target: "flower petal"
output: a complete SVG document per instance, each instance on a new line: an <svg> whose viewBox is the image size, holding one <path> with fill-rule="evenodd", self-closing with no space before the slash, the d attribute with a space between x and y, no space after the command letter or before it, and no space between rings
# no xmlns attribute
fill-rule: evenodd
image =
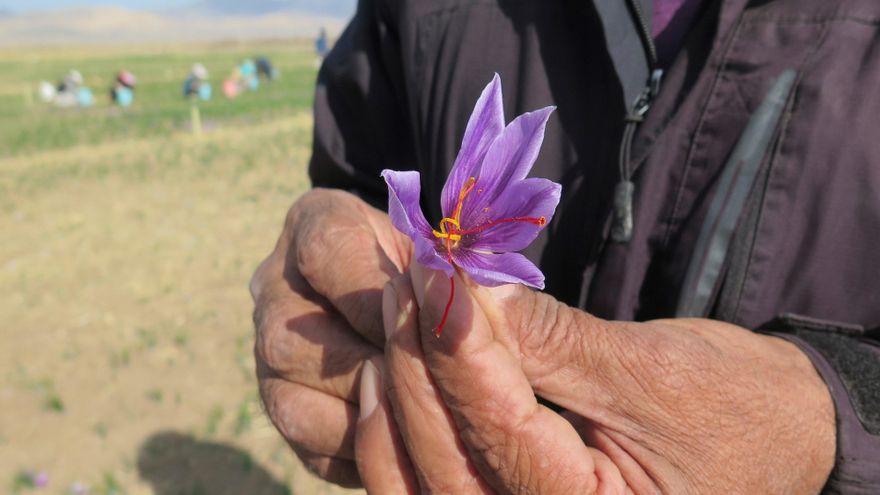
<svg viewBox="0 0 880 495"><path fill-rule="evenodd" d="M450 217L458 201L459 193L466 181L471 177L476 176L486 154L494 140L500 135L505 126L503 110L503 102L500 76L496 73L491 81L484 89L474 108L466 128L460 150L442 192L441 201L441 206L444 216Z"/></svg>
<svg viewBox="0 0 880 495"><path fill-rule="evenodd" d="M537 178L529 178L511 185L496 199L493 205L468 220L474 219L474 225L481 225L501 219L524 217L537 218L544 217L546 224L550 223L560 199L561 191L560 185L547 179ZM475 250L502 252L522 250L528 246L538 235L543 226L528 222L519 221L499 224L477 233L473 237L473 241L468 247Z"/></svg>
<svg viewBox="0 0 880 495"><path fill-rule="evenodd" d="M395 171L386 169L381 172L381 176L385 179L389 189L389 215L393 224L397 229L411 237L417 235L430 235L432 229L425 218L420 206L420 174L416 171Z"/></svg>
<svg viewBox="0 0 880 495"><path fill-rule="evenodd" d="M416 259L424 265L433 269L444 271L447 275L452 276L454 270L446 258L439 253L436 248L437 244L431 228L424 216L419 204L420 192L420 173L415 171L395 171L386 169L382 171L381 175L385 180L389 190L389 215L392 223L398 230L407 235L413 240Z"/></svg>
<svg viewBox="0 0 880 495"><path fill-rule="evenodd" d="M507 126L492 144L486 154L474 189L464 203L461 220L463 227L468 219L492 204L504 191L509 185L525 178L536 160L543 140L545 127L550 115L556 108L551 106L519 116Z"/></svg>
<svg viewBox="0 0 880 495"><path fill-rule="evenodd" d="M519 283L540 289L544 289L544 275L535 265L524 256L518 253L504 253L500 254L484 253L466 249L459 249L453 253L455 263L475 281L481 285L488 287L493 287L510 283Z"/></svg>
<svg viewBox="0 0 880 495"><path fill-rule="evenodd" d="M450 277L454 275L454 267L451 265L446 257L441 255L435 248L435 243L423 237L419 237L414 240L414 256L417 261L423 265L434 270L441 271Z"/></svg>

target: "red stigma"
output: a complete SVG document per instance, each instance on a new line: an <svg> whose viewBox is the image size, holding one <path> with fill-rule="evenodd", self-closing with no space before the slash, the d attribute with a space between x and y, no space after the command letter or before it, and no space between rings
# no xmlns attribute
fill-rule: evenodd
<svg viewBox="0 0 880 495"><path fill-rule="evenodd" d="M441 320L437 327L434 329L434 333L437 338L439 338L448 317L454 297L455 290L454 275L450 277L450 295L445 307ZM451 236L446 236L447 260L450 265L454 267L454 263L452 255L452 240Z"/></svg>
<svg viewBox="0 0 880 495"><path fill-rule="evenodd" d="M517 222L523 222L530 223L542 227L546 224L546 218L542 216L540 217L514 217L501 219L488 222L487 223L474 228L463 230L450 230L450 234L463 235L470 234L482 231L501 224Z"/></svg>
<svg viewBox="0 0 880 495"><path fill-rule="evenodd" d="M438 326L434 330L435 336L439 339L441 335L442 331L447 319L454 299L455 287L454 276L450 278L450 293L449 298L447 302L440 322Z"/></svg>

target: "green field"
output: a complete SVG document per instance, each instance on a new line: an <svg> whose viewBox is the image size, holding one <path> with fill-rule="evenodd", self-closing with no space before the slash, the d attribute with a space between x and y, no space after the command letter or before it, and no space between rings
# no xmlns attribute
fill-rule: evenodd
<svg viewBox="0 0 880 495"><path fill-rule="evenodd" d="M272 246L288 205L308 187L306 172L311 132L310 108L316 69L309 43L269 42L194 46L37 49L0 52L0 321L0 493L69 493L72 482L89 485L91 494L224 494L343 493L320 482L303 469L262 414L253 377L251 306L246 287L251 271ZM281 80L231 101L218 97L219 83L242 57L268 55L282 72ZM36 84L43 79L54 82L71 67L82 71L98 102L89 109L59 109L35 101ZM205 131L199 139L190 131L190 105L179 96L182 81L196 60L210 69L216 98L200 106ZM105 96L115 72L124 67L139 76L135 105L125 111L111 106ZM28 488L26 472L47 471L51 482L46 489Z"/></svg>
<svg viewBox="0 0 880 495"><path fill-rule="evenodd" d="M131 49L112 49L32 50L28 52L0 53L0 157L30 152L81 145L103 144L110 140L167 136L189 126L189 108L181 97L182 83L194 62L201 62L210 70L216 98L200 104L206 126L248 124L290 115L294 112L308 109L311 103L315 68L309 44L279 43L257 46L242 44L215 45L210 47L148 48L132 53ZM232 100L220 97L220 83L240 60L259 55L268 56L282 73L282 79L276 83L263 85L260 91ZM54 84L70 69L78 69L85 76L85 84L95 92L97 106L73 111L34 103L37 83L43 79ZM135 105L123 111L112 107L108 95L115 73L124 67L138 76Z"/></svg>

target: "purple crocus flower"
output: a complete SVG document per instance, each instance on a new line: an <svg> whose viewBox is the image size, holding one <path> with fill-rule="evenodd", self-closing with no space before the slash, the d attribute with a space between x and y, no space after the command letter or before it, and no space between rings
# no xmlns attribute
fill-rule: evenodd
<svg viewBox="0 0 880 495"><path fill-rule="evenodd" d="M32 481L34 486L41 488L48 486L49 482L49 476L48 472L44 471L39 472L32 475Z"/></svg>
<svg viewBox="0 0 880 495"><path fill-rule="evenodd" d="M442 319L435 332L439 336L454 296L454 274L456 265L479 284L490 287L511 283L520 283L540 289L544 288L544 277L541 271L524 256L516 252L528 246L552 217L560 198L561 186L547 179L526 177L536 159L543 140L546 123L555 107L548 107L521 115L505 126L500 77L496 74L479 98L466 128L461 148L442 192L441 205L443 216L435 230L430 226L420 208L420 176L418 172L385 170L381 173L389 188L389 215L394 226L413 240L416 260L424 266L444 272L452 282L450 298Z"/></svg>

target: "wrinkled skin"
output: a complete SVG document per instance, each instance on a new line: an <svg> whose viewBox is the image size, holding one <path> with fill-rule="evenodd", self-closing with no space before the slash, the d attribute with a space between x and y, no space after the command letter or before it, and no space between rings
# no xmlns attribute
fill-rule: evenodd
<svg viewBox="0 0 880 495"><path fill-rule="evenodd" d="M381 214L342 192L315 191L293 206L278 247L254 276L260 389L270 417L307 465L325 479L348 486L363 484L372 493L818 493L834 462L834 413L829 392L807 358L793 344L713 320L668 320L639 323L603 321L518 285L487 289L461 279L442 339L431 335L448 296L449 278L408 263L408 241L382 229L390 226ZM535 393L565 408L561 415L537 403ZM363 259L366 245L378 246L377 256ZM343 242L344 235L356 235L357 241ZM315 241L307 256L299 252ZM327 260L348 259L344 266ZM383 331L389 336L382 349Z"/></svg>
<svg viewBox="0 0 880 495"><path fill-rule="evenodd" d="M250 287L255 304L254 318L256 330L255 354L260 392L269 417L297 454L311 470L323 478L344 486L361 486L354 460L354 437L358 408L358 382L364 360L381 355L384 342L380 311L382 288L392 278L404 270L411 256L411 242L392 227L386 215L348 193L332 190L315 189L302 196L289 210L279 239L273 251L252 276Z"/></svg>
<svg viewBox="0 0 880 495"><path fill-rule="evenodd" d="M442 296L450 284L444 275L413 265L410 275L395 278L385 291L386 367L382 380L416 478L425 491L448 493L483 493L490 489L500 493L818 493L832 468L834 451L834 412L829 392L807 358L793 344L724 323L698 319L667 320L638 323L604 321L564 305L549 296L514 285L491 290L461 280L444 336L436 340L429 330L443 310ZM567 409L561 416L538 403L533 392ZM363 474L388 465L381 459L369 457L370 464L359 466ZM386 486L367 486L374 493L391 493Z"/></svg>

